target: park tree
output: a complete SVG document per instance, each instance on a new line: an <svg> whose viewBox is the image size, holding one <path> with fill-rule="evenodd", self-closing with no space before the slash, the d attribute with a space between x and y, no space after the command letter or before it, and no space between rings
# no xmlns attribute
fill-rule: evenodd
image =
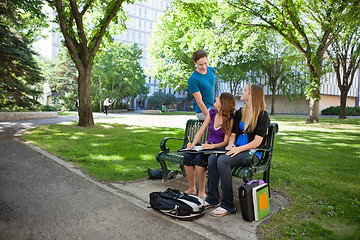
<svg viewBox="0 0 360 240"><path fill-rule="evenodd" d="M110 44L109 48L101 52L96 56L92 79L92 96L94 96L96 103L98 103L101 110L101 102L107 97L113 102L112 106L124 99L133 99L138 96L145 97L148 93L148 89L145 85L146 76L143 71L140 62L142 51L137 44L124 44L120 42L115 42Z"/></svg>
<svg viewBox="0 0 360 240"><path fill-rule="evenodd" d="M334 71L335 71L337 81L340 92L340 106L339 119L346 119L346 114L347 96L350 89L353 83L354 77L357 70L360 66L360 22L358 21L351 24L347 25L337 36L332 43L330 47L327 52L329 58Z"/></svg>
<svg viewBox="0 0 360 240"><path fill-rule="evenodd" d="M153 32L150 44L148 49L151 57L151 66L150 73L157 79L161 80L160 86L173 88L177 91L187 89L187 82L188 78L195 69L195 66L191 59L193 52L199 49L204 49L208 52L210 65L216 61L215 51L219 48L214 41L215 37L214 33L215 25L211 20L212 16L212 11L215 6L211 1L184 1L174 0L160 20Z"/></svg>
<svg viewBox="0 0 360 240"><path fill-rule="evenodd" d="M160 91L153 93L153 96L149 97L148 102L151 108L155 109L159 109L160 106L163 105L169 106L175 103L176 99L176 98L174 95L165 93L165 92Z"/></svg>
<svg viewBox="0 0 360 240"><path fill-rule="evenodd" d="M210 55L211 65L216 67L216 72L217 78L222 82L229 84L231 93L236 95L239 94L239 87L244 83L252 81L256 78L256 71L262 61L263 71L265 67L264 59L268 60L267 66L270 67L266 69L271 81L271 88L276 92L280 87L284 88L285 85L280 82L286 79L289 83L292 79L283 76L289 76L290 72L285 63L289 63L296 58L289 59L286 55L287 61L277 61L277 67L282 66L281 71L275 72L276 68L271 68L274 58L266 47L261 48L256 48L258 53L256 59L252 53L254 44L258 44L251 40L254 29L242 28L236 28L237 24L233 22L225 20L224 16L228 16L231 12L231 8L217 5L217 2L211 1L193 1L189 2L179 1L174 1L171 6L163 17L154 33L150 49L150 53L153 58L153 65L152 72L155 77L161 80L164 85L173 87L176 89L183 88L187 89L187 80L194 69L194 66L190 59L192 52L197 49L191 46L202 46L196 43L200 42L205 48L209 49ZM289 46L283 47L282 42L278 43L275 39L270 44L275 42L280 49L289 49ZM263 40L267 37L273 38L273 36L266 36L264 32ZM288 83L287 87L295 85ZM273 47L272 51L278 53Z"/></svg>
<svg viewBox="0 0 360 240"><path fill-rule="evenodd" d="M245 83L251 82L253 80L252 75L253 69L250 60L246 54L239 50L235 51L234 49L227 49L218 59L217 66L216 71L217 69L217 75L220 80L225 83L229 84L230 89L230 93L236 96L240 95L240 86Z"/></svg>
<svg viewBox="0 0 360 240"><path fill-rule="evenodd" d="M312 0L308 1L302 0L279 0L271 1L267 0L263 1L251 0L227 0L227 3L233 8L233 12L227 16L228 20L236 23L240 26L260 27L278 32L284 39L296 47L297 50L303 55L308 71L307 97L309 100L309 115L308 122L319 122L320 79L322 75L324 54L339 32L343 29L345 25L358 17L359 7L360 0L349 0L345 1L329 0L320 1ZM244 16L248 16L247 21L244 21Z"/></svg>
<svg viewBox="0 0 360 240"><path fill-rule="evenodd" d="M254 81L261 82L265 82L265 85L270 89L271 95L271 114L275 114L275 102L276 92L280 91L280 94L286 96L291 100L295 96L302 94L305 87L306 80L301 73L306 69L302 69L302 62L298 53L294 47L284 42L282 38L272 31L253 31L248 38L244 40L245 44L243 51L247 53L251 67L254 71Z"/></svg>
<svg viewBox="0 0 360 240"><path fill-rule="evenodd" d="M16 0L12 1L1 1L0 4L0 108L11 106L16 106L30 108L37 103L36 98L39 93L36 85L43 81L39 68L34 58L35 53L31 48L31 43L35 41L35 37L45 25L41 23L46 17L40 10L43 4L42 1L34 1L30 3L25 1ZM33 24L30 29L29 23Z"/></svg>
<svg viewBox="0 0 360 240"><path fill-rule="evenodd" d="M110 24L119 31L125 29L125 23L126 15L122 8L122 4L127 3L133 3L133 0L101 0L97 1L75 0L46 0L52 8L56 10L57 14L56 21L59 24L61 32L64 38L64 43L70 54L72 60L77 68L78 76L79 118L78 126L90 126L94 125L91 97L90 93L92 68L94 64L94 58L99 49L104 37L111 38Z"/></svg>
<svg viewBox="0 0 360 240"><path fill-rule="evenodd" d="M42 75L50 86L52 93L52 103L62 105L68 110L75 110L75 103L78 97L77 90L77 70L74 64L71 60L69 53L65 47L61 47L57 56L53 59L49 59L45 57L40 57L39 60L42 71Z"/></svg>

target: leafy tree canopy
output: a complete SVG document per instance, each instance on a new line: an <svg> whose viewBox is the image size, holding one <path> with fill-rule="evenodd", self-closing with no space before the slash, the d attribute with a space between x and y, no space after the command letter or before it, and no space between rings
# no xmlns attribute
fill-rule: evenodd
<svg viewBox="0 0 360 240"><path fill-rule="evenodd" d="M75 65L78 71L78 86L79 108L79 126L92 126L94 123L92 112L92 104L90 92L91 84L91 75L95 57L96 54L100 48L104 38L109 38L112 34L111 29L125 29L125 23L126 15L122 8L122 4L129 3L134 3L134 0L109 0L87 1L59 0L46 0L49 4L57 13L55 21L58 23L64 38L64 43L70 54L71 58Z"/></svg>
<svg viewBox="0 0 360 240"><path fill-rule="evenodd" d="M28 41L32 43L41 35L41 31L45 28L49 26L48 22L46 20L48 19L47 15L43 12L44 0L34 0L30 1L18 0L12 0L10 1L0 1L0 14L2 17L1 22L10 27L12 31L18 33Z"/></svg>
<svg viewBox="0 0 360 240"><path fill-rule="evenodd" d="M175 103L176 99L174 95L165 93L160 91L156 92L148 99L148 102L151 108L156 109L158 109L161 105L165 105L168 106Z"/></svg>
<svg viewBox="0 0 360 240"><path fill-rule="evenodd" d="M92 84L92 94L97 101L102 101L106 96L115 101L120 101L126 98L144 97L148 94L148 90L145 84L145 80L146 76L143 71L140 65L140 62L142 51L137 44L124 44L120 42L113 42L107 50L100 52L96 57L93 71Z"/></svg>
<svg viewBox="0 0 360 240"><path fill-rule="evenodd" d="M320 81L322 72L324 53L334 39L346 24L356 19L359 12L359 0L340 1L334 0L325 0L321 2L314 0L307 1L303 0L277 0L273 1L241 0L228 0L227 3L232 7L232 11L227 15L227 19L242 28L247 26L264 28L273 30L277 32L297 49L304 57L309 73L308 75L307 96L310 100L309 110L309 122L319 122L319 117ZM244 22L244 15L248 20Z"/></svg>
<svg viewBox="0 0 360 240"><path fill-rule="evenodd" d="M77 94L77 69L72 61L66 48L61 47L59 53L56 58L50 60L46 58L41 57L39 60L42 70L42 75L50 85L52 93L52 97L53 103L64 106L68 110L75 110L75 102L78 97Z"/></svg>
<svg viewBox="0 0 360 240"><path fill-rule="evenodd" d="M29 108L37 103L36 97L39 93L36 89L36 85L43 80L36 62L32 56L36 53L31 50L31 43L34 39L35 34L42 28L38 23L45 18L41 12L42 2L40 1L27 2L13 0L15 1L1 1L0 4L0 88L0 107L15 106ZM31 28L29 26L29 21L35 25Z"/></svg>
<svg viewBox="0 0 360 240"><path fill-rule="evenodd" d="M215 50L219 48L214 43L214 32L215 26L211 19L213 14L212 12L216 6L210 1L174 1L164 15L160 18L160 22L153 32L149 50L151 57L151 62L152 66L150 73L156 78L161 80L160 85L164 87L170 86L177 90L187 89L187 79L195 69L194 63L192 62L191 57L194 51L204 48L208 52L210 65L216 62L216 57Z"/></svg>

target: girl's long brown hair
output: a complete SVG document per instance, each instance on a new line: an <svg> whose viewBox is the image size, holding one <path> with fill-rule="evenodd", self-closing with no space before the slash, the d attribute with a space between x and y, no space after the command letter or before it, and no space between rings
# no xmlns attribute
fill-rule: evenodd
<svg viewBox="0 0 360 240"><path fill-rule="evenodd" d="M248 133L249 132L253 132L255 129L257 125L257 121L260 114L264 111L266 106L264 92L262 87L256 84L248 84L249 88L249 97L248 102L244 107L242 110L242 122L245 122L245 126L244 126Z"/></svg>
<svg viewBox="0 0 360 240"><path fill-rule="evenodd" d="M222 117L222 122L221 127L222 131L226 134L231 132L232 128L232 125L230 125L230 121L233 116L236 109L236 100L234 96L232 94L223 92L225 93L221 93L220 97L221 107L219 111L219 112Z"/></svg>

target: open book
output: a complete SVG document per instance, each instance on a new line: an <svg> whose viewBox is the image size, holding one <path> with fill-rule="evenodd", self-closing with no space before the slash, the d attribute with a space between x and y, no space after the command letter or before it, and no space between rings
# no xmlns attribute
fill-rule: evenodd
<svg viewBox="0 0 360 240"><path fill-rule="evenodd" d="M194 148L193 149L189 149L185 148L177 150L180 152L183 152L198 153L210 154L215 153L219 153L223 154L227 152L228 151L224 149L226 148L224 147L209 149L204 149L200 146L194 146Z"/></svg>

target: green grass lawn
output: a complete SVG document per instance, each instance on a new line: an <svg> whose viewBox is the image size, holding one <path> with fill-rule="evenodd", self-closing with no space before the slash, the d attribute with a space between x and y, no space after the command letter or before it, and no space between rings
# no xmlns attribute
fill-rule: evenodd
<svg viewBox="0 0 360 240"><path fill-rule="evenodd" d="M76 116L79 114L76 112L64 112L58 111L58 116Z"/></svg>
<svg viewBox="0 0 360 240"><path fill-rule="evenodd" d="M280 116L271 116L271 121L279 123L279 132L275 138L275 142L270 180L272 188L280 191L290 199L290 204L282 209L279 213L275 214L260 226L258 231L261 239L359 239L360 231L360 119L353 119L339 120L335 118L321 118L319 124L304 124L306 118L299 116ZM24 134L23 138L62 158L75 164L90 174L102 181L128 181L147 177L147 167L155 169L160 167L155 158L156 153L160 150L159 143L165 136L174 137L183 137L183 129L137 127L114 124L99 124L93 127L83 128L73 125L57 125L37 127ZM180 147L180 141L177 146L175 141L170 142L170 147L175 149Z"/></svg>
<svg viewBox="0 0 360 240"><path fill-rule="evenodd" d="M145 115L195 115L197 114L193 111L178 111L174 112L170 112L154 113L142 113Z"/></svg>
<svg viewBox="0 0 360 240"><path fill-rule="evenodd" d="M75 164L83 169L91 175L103 181L130 181L147 177L147 168L160 168L159 164L155 159L155 155L160 149L160 141L166 136L173 136L178 137L183 134L183 129L139 127L115 124L110 124L98 123L93 127L83 128L75 126L76 122L69 125L54 125L38 127L29 131L29 133L23 135L23 138L32 143L41 147L59 157Z"/></svg>

